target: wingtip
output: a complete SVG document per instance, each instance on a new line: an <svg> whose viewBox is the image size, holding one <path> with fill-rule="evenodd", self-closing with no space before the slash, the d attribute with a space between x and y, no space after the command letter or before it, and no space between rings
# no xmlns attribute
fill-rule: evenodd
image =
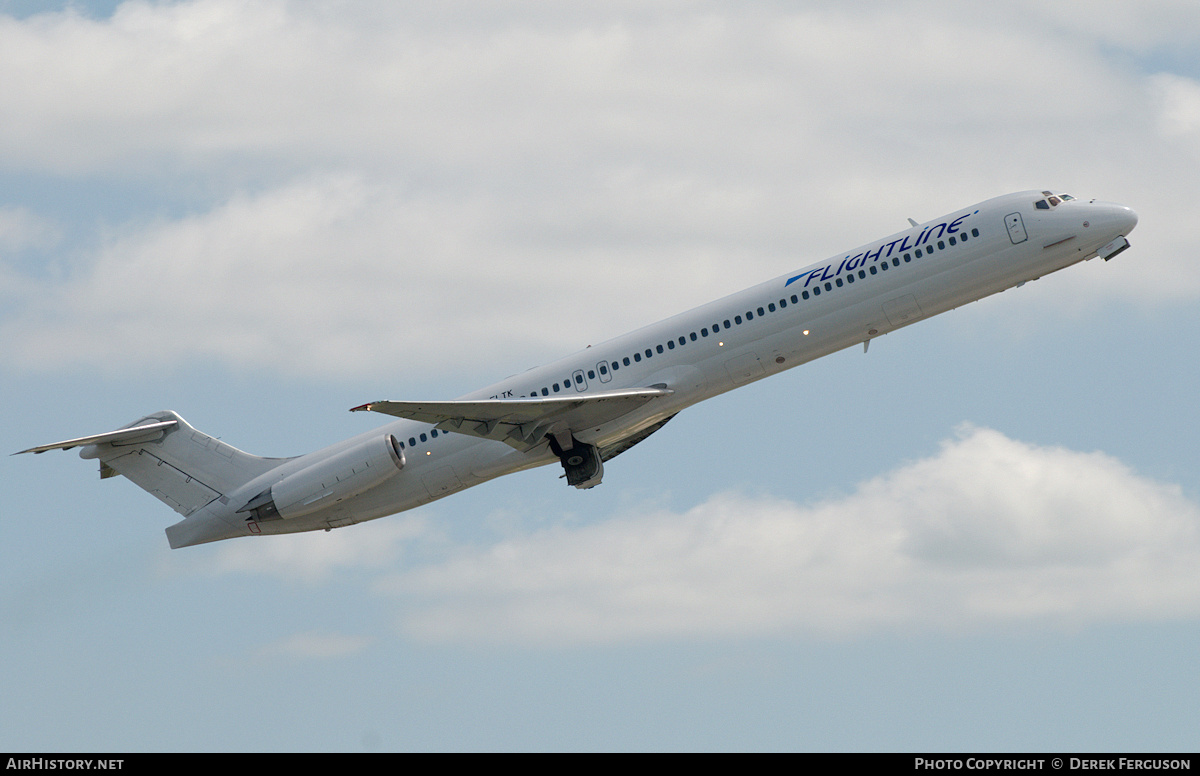
<svg viewBox="0 0 1200 776"><path fill-rule="evenodd" d="M370 411L372 407L372 403L368 403L354 407L349 410L351 412Z"/></svg>

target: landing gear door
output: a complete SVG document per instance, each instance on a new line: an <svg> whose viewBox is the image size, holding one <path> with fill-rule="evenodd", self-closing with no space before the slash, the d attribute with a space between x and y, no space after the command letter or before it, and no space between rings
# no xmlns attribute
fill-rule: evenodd
<svg viewBox="0 0 1200 776"><path fill-rule="evenodd" d="M1028 236L1020 213L1013 213L1005 216L1005 223L1010 239L1013 244L1018 244L1027 240Z"/></svg>

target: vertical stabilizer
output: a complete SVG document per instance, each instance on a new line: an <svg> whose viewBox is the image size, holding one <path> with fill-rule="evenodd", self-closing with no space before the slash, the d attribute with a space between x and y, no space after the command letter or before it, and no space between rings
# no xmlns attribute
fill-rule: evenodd
<svg viewBox="0 0 1200 776"><path fill-rule="evenodd" d="M140 429L154 429L149 439L145 434L129 438L120 437L84 446L80 452L82 458L100 460L101 476L123 475L185 517L194 513L286 460L257 457L243 452L194 428L174 412L164 411L142 418L126 427L131 433Z"/></svg>

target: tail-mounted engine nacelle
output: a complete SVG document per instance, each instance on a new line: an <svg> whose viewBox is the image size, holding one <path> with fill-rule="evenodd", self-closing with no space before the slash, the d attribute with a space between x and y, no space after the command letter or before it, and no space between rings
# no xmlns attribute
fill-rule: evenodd
<svg viewBox="0 0 1200 776"><path fill-rule="evenodd" d="M308 515L364 493L389 479L405 466L404 452L397 439L391 435L382 435L292 473L250 501L238 513L250 513L250 520L291 519Z"/></svg>

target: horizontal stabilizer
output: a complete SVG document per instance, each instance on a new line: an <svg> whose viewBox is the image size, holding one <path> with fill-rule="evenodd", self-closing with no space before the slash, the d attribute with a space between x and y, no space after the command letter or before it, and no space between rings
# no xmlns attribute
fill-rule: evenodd
<svg viewBox="0 0 1200 776"><path fill-rule="evenodd" d="M248 482L281 464L284 459L263 458L247 454L194 428L174 412L162 411L139 419L123 429L30 448L20 453L40 453L57 449L67 450L78 446L81 459L99 460L101 479L122 475L185 517L189 516Z"/></svg>
<svg viewBox="0 0 1200 776"><path fill-rule="evenodd" d="M154 440L162 436L164 429L177 425L177 420L168 420L105 433L77 438L31 448L13 454L33 453L38 454L57 449L68 450L78 446L108 443L116 445L124 443L131 444Z"/></svg>
<svg viewBox="0 0 1200 776"><path fill-rule="evenodd" d="M391 401L374 402L355 407L350 411L372 411L436 425L441 430L504 442L519 450L527 450L541 442L547 433L560 433L565 430L577 431L607 423L640 408L647 402L673 393L672 389L651 387L555 397L423 402Z"/></svg>

